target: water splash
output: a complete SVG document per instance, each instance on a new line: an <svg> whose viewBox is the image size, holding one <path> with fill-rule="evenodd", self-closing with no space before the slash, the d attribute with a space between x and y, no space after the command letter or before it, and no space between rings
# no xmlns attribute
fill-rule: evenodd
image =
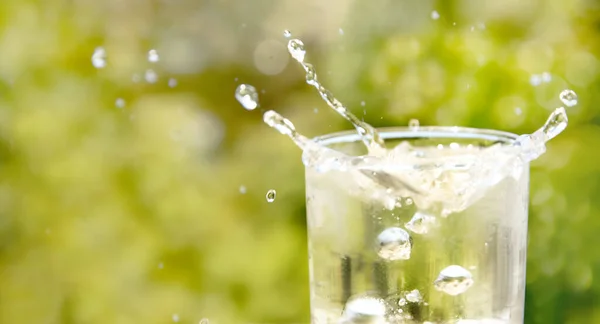
<svg viewBox="0 0 600 324"><path fill-rule="evenodd" d="M247 110L253 110L258 107L259 96L256 88L251 85L245 84L240 84L235 91L235 97L240 104Z"/></svg>
<svg viewBox="0 0 600 324"><path fill-rule="evenodd" d="M385 145L383 140L375 129L370 125L362 121L352 114L348 110L340 101L333 96L333 94L320 83L315 69L312 64L305 62L306 50L303 42L298 39L290 39L288 42L288 50L291 56L302 66L306 73L306 83L314 87L318 92L327 105L333 109L350 122L355 127L361 138L369 150L369 153L376 156L380 156L385 154Z"/></svg>

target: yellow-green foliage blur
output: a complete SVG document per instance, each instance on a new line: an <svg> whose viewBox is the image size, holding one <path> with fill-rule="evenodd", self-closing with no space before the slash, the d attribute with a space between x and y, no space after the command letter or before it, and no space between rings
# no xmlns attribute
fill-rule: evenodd
<svg viewBox="0 0 600 324"><path fill-rule="evenodd" d="M534 131L560 103L558 93L568 87L579 94L579 105L568 109L570 124L566 131L549 144L548 152L532 165L526 323L600 323L600 109L600 6L596 0L369 1L209 0L0 0L0 323L20 324L41 323L112 324L197 323L204 317L217 324L258 323L309 323L308 280L303 169L300 152L289 140L263 124L261 110L274 109L292 120L307 137L351 127L320 101L319 95L304 83L303 70L289 59L282 31L287 28L303 40L323 82L357 115L376 126L406 125L412 117L424 124L470 126L522 133ZM234 98L234 89L241 83L253 84L260 92L260 107L253 111L244 110ZM269 204L264 197L269 188L278 191L276 200ZM158 52L158 62L147 60L151 48ZM98 57L94 67L92 53L103 50Z"/></svg>

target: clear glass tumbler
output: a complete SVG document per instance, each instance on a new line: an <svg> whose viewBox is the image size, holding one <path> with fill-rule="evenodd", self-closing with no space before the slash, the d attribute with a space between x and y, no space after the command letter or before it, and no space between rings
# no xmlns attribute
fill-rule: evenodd
<svg viewBox="0 0 600 324"><path fill-rule="evenodd" d="M317 164L306 168L306 180L311 306L311 323L523 323L527 234L529 165L521 161L511 146L517 135L498 131L452 127L421 127L416 128L392 128L379 130L393 156L387 163L367 158L358 158L359 163L340 168L324 168ZM360 157L366 154L365 146L354 132L342 132L317 138L317 143L350 156Z"/></svg>

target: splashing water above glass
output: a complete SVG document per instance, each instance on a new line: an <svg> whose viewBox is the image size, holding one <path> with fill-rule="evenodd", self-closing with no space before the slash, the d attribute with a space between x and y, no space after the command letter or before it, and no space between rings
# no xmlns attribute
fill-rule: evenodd
<svg viewBox="0 0 600 324"><path fill-rule="evenodd" d="M314 87L329 107L333 109L350 122L358 132L361 138L369 150L369 154L376 156L380 156L385 154L385 144L376 130L370 125L363 122L349 111L339 100L334 97L332 93L319 82L316 71L313 65L305 61L306 52L304 44L300 39L290 39L288 42L288 50L290 54L303 68L306 74L306 83Z"/></svg>

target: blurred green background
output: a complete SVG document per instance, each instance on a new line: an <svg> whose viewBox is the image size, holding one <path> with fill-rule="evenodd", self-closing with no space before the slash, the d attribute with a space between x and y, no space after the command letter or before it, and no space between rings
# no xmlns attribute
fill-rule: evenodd
<svg viewBox="0 0 600 324"><path fill-rule="evenodd" d="M287 28L304 41L322 80L353 112L375 126L406 125L411 117L424 124L481 127L524 133L536 130L559 103L558 93L568 87L579 94L579 105L568 109L570 124L566 131L549 144L548 152L532 166L526 323L600 323L600 162L600 77L600 2L593 0L468 1L394 0L351 1L227 0L1 0L0 5L0 323L197 323L204 317L212 323L309 323L308 285L303 167L299 151L289 140L263 124L261 110L274 109L292 120L298 129L309 137L351 127L321 102L317 93L304 83L303 71L288 58L282 31ZM235 101L234 90L241 83L253 84L260 92L260 109L246 111ZM94 67L91 56L99 46L106 52L105 67ZM278 191L276 200L269 204L264 197L269 188ZM160 61L149 63L148 52L155 48Z"/></svg>

